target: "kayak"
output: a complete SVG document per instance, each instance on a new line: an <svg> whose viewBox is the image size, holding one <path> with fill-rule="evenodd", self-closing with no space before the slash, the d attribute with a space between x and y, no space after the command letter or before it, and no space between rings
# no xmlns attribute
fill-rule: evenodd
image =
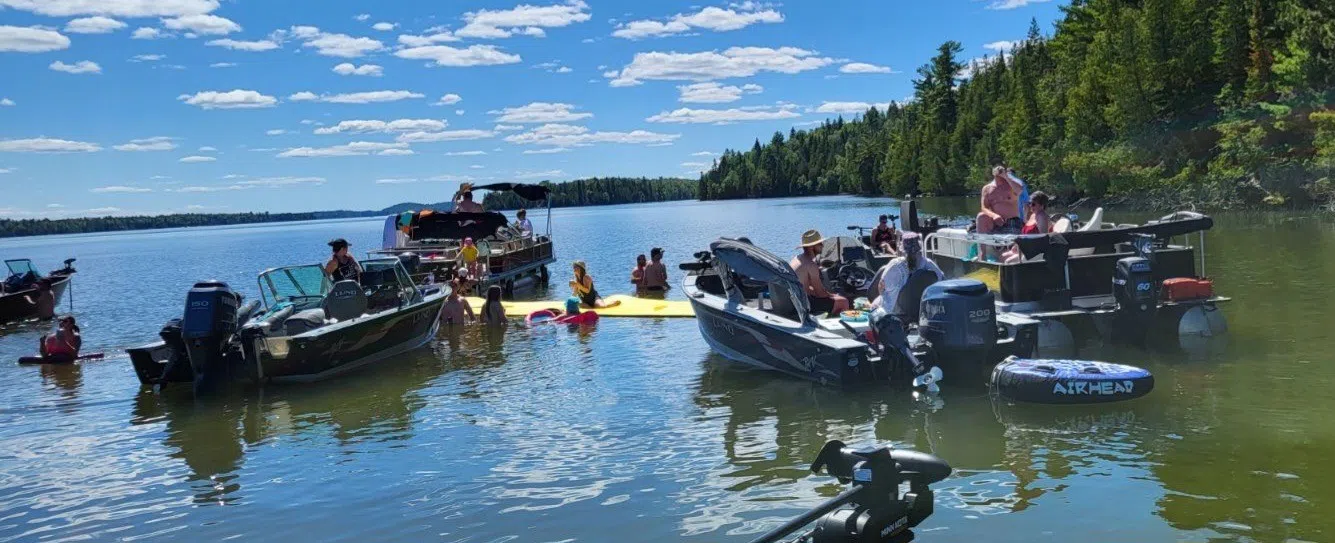
<svg viewBox="0 0 1335 543"><path fill-rule="evenodd" d="M639 318L676 318L695 317L689 302L685 301L640 298L626 295L612 295L603 299L608 303L622 302L616 306L607 308L593 308L582 306L583 311L596 313L602 317ZM547 301L502 301L502 306L511 318L521 319L543 310L563 307L564 301L551 300ZM484 299L471 297L466 299L474 309L482 307Z"/></svg>

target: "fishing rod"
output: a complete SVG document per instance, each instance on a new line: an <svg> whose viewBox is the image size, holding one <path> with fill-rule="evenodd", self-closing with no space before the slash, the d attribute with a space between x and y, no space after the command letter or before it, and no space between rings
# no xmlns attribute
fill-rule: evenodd
<svg viewBox="0 0 1335 543"><path fill-rule="evenodd" d="M933 455L909 450L895 450L888 445L866 450L852 450L839 440L831 440L824 446L811 467L812 473L819 473L822 468L850 488L779 527L755 539L750 543L776 543L815 521L815 527L795 540L816 543L907 543L914 539L912 530L934 512L934 495L928 486L949 476L953 470L945 461ZM909 483L909 491L900 495L900 483Z"/></svg>

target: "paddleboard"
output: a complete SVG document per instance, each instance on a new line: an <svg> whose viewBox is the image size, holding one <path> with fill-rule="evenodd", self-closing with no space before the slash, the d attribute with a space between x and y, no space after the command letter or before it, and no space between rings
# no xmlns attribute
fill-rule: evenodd
<svg viewBox="0 0 1335 543"><path fill-rule="evenodd" d="M603 298L606 303L621 301L617 306L608 308L590 308L584 305L583 310L595 312L601 317L642 318L680 318L695 317L689 301L652 299L642 298L626 295L613 295ZM564 300L549 300L545 301L502 301L502 305L510 318L523 319L536 311L555 308L559 309L564 307ZM466 299L475 311L479 311L485 301L480 298L470 297Z"/></svg>

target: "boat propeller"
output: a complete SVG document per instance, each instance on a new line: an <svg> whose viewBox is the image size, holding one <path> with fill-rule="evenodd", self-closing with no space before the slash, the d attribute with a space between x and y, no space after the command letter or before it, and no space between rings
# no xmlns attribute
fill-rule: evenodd
<svg viewBox="0 0 1335 543"><path fill-rule="evenodd" d="M938 366L933 366L927 371L917 376L913 381L914 388L924 388L928 394L937 394L941 390L937 383L943 379L943 373Z"/></svg>

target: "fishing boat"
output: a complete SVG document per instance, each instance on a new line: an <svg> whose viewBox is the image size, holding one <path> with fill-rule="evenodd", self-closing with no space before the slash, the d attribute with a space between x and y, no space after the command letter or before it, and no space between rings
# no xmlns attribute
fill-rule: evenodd
<svg viewBox="0 0 1335 543"><path fill-rule="evenodd" d="M980 282L969 280L936 282L935 274L928 272L912 276L889 314L852 312L836 317L813 314L804 289L790 265L773 254L746 241L723 238L711 243L709 250L697 253L694 261L683 263L683 290L692 305L702 336L715 352L735 361L828 385L854 385L876 383L922 383L953 374L960 382L981 381L993 365L1009 355L1028 356L1035 348L1037 322L1018 315L995 315L993 294ZM837 274L850 263L836 262L825 268L824 280L833 291Z"/></svg>
<svg viewBox="0 0 1335 543"><path fill-rule="evenodd" d="M160 332L161 340L127 350L141 384L194 383L197 393L230 382L262 383L315 381L342 374L427 344L438 330L439 315L449 291L447 286L417 287L402 259L383 258L363 261L360 281L345 280L332 283L320 264L283 267L264 271L257 277L261 299L243 305L243 296L225 283L214 281L199 282L187 293L184 317L170 321Z"/></svg>
<svg viewBox="0 0 1335 543"><path fill-rule="evenodd" d="M1022 315L1040 321L1040 352L1046 355L1068 355L1081 346L1095 340L1151 345L1174 344L1186 347L1199 339L1221 336L1227 332L1227 323L1218 305L1231 299L1213 293L1213 285L1205 276L1205 233L1214 226L1211 217L1183 210L1142 224L1117 224L1103 221L1101 208L1085 223L1064 216L1054 223L1054 233L1033 235L979 234L966 227L941 227L935 223L919 223L914 201L904 201L901 209L906 229L925 234L925 251L949 277L980 277L997 291L996 306L998 313ZM1007 262L996 257L1014 245L1022 256Z"/></svg>
<svg viewBox="0 0 1335 543"><path fill-rule="evenodd" d="M65 267L44 276L39 273L29 259L4 260L9 274L0 287L0 324L29 319L36 315L36 306L31 300L35 298L40 283L45 282L49 285L57 306L76 272L72 265L77 259L71 258L64 261Z"/></svg>
<svg viewBox="0 0 1335 543"><path fill-rule="evenodd" d="M510 297L516 292L547 284L549 273L547 266L555 261L551 233L551 211L548 187L540 185L513 183L497 183L472 187L474 191L507 191L546 210L545 232L522 232L500 212L473 213L454 211L423 210L407 212L387 217L384 226L382 248L370 254L382 256L392 256L410 252L419 255L421 259L419 280L426 282L442 282L451 280L459 274L465 240L471 238L477 246L481 272L476 289L481 292L491 285L500 285L505 296Z"/></svg>

